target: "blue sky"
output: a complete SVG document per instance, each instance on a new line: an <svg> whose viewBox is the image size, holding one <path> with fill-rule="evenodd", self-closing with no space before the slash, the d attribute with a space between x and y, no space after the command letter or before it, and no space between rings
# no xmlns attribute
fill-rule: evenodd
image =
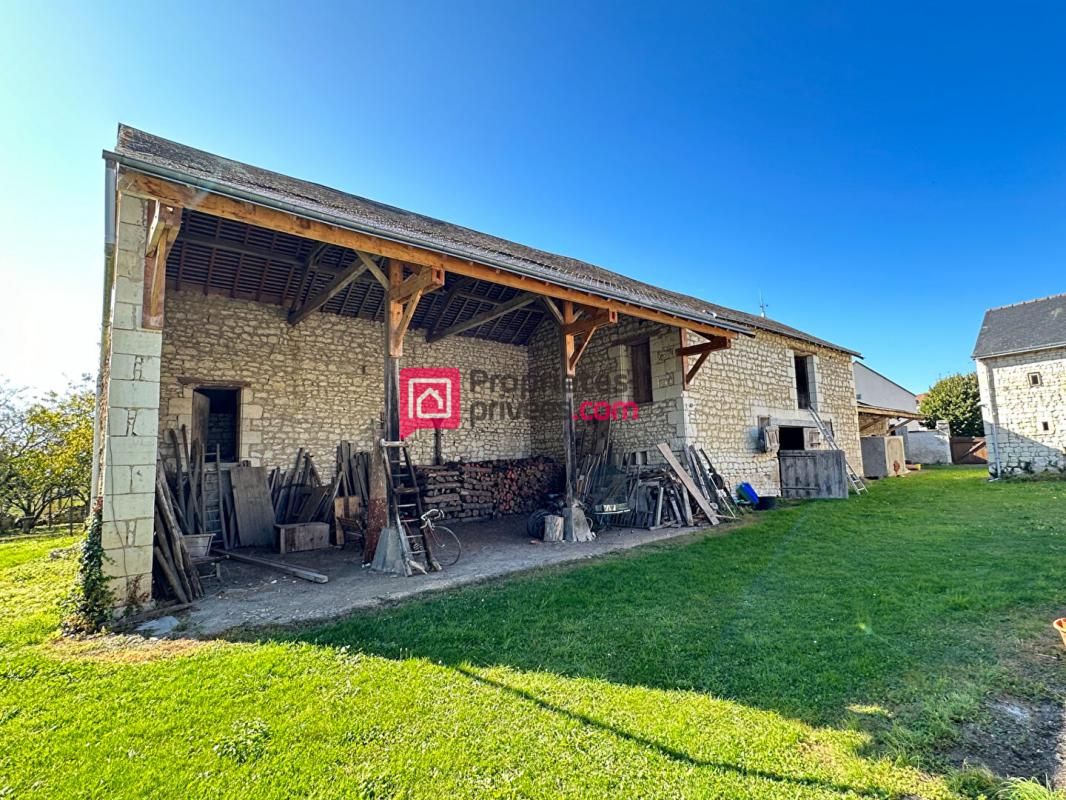
<svg viewBox="0 0 1066 800"><path fill-rule="evenodd" d="M0 37L0 176L0 273L8 293L0 324L0 377L45 389L95 367L102 261L103 148L112 147L119 120L195 146L583 259L651 282L754 313L762 290L772 317L863 352L869 365L918 392L944 374L966 369L984 308L1066 291L1066 6L1054 3L987 4L731 3L693 5L461 2L153 5L128 3L10 5Z"/></svg>

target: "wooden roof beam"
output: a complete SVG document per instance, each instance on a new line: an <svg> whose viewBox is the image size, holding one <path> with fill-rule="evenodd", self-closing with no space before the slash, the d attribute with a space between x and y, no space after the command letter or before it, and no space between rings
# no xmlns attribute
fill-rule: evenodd
<svg viewBox="0 0 1066 800"><path fill-rule="evenodd" d="M343 271L337 275L331 283L289 313L288 318L288 323L294 326L322 307L349 285L367 271L367 266L358 258Z"/></svg>
<svg viewBox="0 0 1066 800"><path fill-rule="evenodd" d="M427 343L433 343L449 336L459 334L488 323L516 310L524 307L538 300L538 295L527 291L501 303L489 310L476 315L465 321L454 324L439 332L435 331L426 338Z"/></svg>
<svg viewBox="0 0 1066 800"><path fill-rule="evenodd" d="M148 198L261 227L414 264L439 267L448 272L494 283L560 300L612 311L634 317L732 340L738 332L629 302L606 298L591 292L558 285L547 280L518 274L465 259L437 252L429 248L397 242L370 234L310 219L287 212L217 194L123 167L118 180L119 193Z"/></svg>

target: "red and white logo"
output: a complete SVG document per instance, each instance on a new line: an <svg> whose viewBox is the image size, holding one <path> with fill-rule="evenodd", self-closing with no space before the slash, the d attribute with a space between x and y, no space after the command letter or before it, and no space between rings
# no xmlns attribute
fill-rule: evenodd
<svg viewBox="0 0 1066 800"><path fill-rule="evenodd" d="M399 401L400 421L400 437L405 438L413 431L422 428L439 428L450 429L459 428L461 419L460 400L461 377L457 368L402 368L400 372Z"/></svg>

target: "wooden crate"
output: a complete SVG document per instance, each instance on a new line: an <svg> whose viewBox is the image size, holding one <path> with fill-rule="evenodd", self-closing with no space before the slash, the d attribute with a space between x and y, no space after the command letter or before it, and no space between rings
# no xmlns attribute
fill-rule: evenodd
<svg viewBox="0 0 1066 800"><path fill-rule="evenodd" d="M331 546L330 535L330 528L327 523L312 522L288 523L275 525L278 553L295 552L327 548Z"/></svg>

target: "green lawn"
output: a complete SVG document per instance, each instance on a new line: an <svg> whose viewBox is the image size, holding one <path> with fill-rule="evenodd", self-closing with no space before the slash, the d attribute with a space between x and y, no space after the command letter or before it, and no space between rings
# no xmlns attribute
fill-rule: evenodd
<svg viewBox="0 0 1066 800"><path fill-rule="evenodd" d="M55 602L72 576L74 561L47 555L70 538L0 545L0 798L13 797L295 797L779 797L953 797L964 783L944 759L964 721L986 719L987 700L998 697L1062 700L1061 645L1048 623L1066 611L1066 482L987 483L981 470L935 470L873 486L868 497L781 509L726 537L707 537L459 591L311 630L252 634L217 642L147 642L117 636L72 643L55 638Z"/></svg>

